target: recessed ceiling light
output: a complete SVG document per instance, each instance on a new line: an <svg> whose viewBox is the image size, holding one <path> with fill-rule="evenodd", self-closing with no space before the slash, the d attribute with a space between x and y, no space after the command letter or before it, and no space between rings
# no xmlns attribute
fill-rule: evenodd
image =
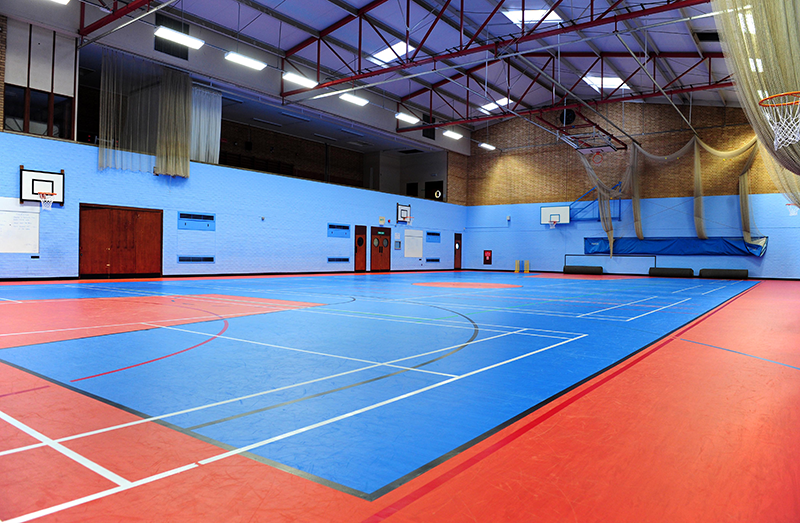
<svg viewBox="0 0 800 523"><path fill-rule="evenodd" d="M360 137L362 137L365 135L364 134L345 128L340 128L339 130L342 132L352 135Z"/></svg>
<svg viewBox="0 0 800 523"><path fill-rule="evenodd" d="M155 36L161 38L183 45L195 50L200 48L206 43L202 40L181 32L173 30L163 26L159 26L155 32Z"/></svg>
<svg viewBox="0 0 800 523"><path fill-rule="evenodd" d="M282 127L282 124L254 117L253 116L252 120L269 125L277 127Z"/></svg>
<svg viewBox="0 0 800 523"><path fill-rule="evenodd" d="M370 102L367 99L353 95L349 93L343 93L339 98L350 103L360 106L365 106Z"/></svg>
<svg viewBox="0 0 800 523"><path fill-rule="evenodd" d="M460 134L453 131L447 130L443 132L443 136L456 140L460 139L464 136Z"/></svg>
<svg viewBox="0 0 800 523"><path fill-rule="evenodd" d="M484 113L488 114L492 111L501 107L506 106L512 101L505 97L500 99L495 102L491 102L480 107L479 110Z"/></svg>
<svg viewBox="0 0 800 523"><path fill-rule="evenodd" d="M312 88L317 86L318 82L291 72L285 72L281 77L286 81L300 85L307 88Z"/></svg>
<svg viewBox="0 0 800 523"><path fill-rule="evenodd" d="M370 61L383 67L388 67L388 64L393 61L398 60L398 56L402 58L406 55L411 55L415 50L415 46L406 46L406 43L401 41L367 58Z"/></svg>
<svg viewBox="0 0 800 523"><path fill-rule="evenodd" d="M479 146L480 147L490 151L492 151L496 150L496 147L490 144L486 143L480 143Z"/></svg>
<svg viewBox="0 0 800 523"><path fill-rule="evenodd" d="M548 12L548 10L541 9L527 10L524 11L524 21L526 26L538 23ZM503 13L510 21L522 29L523 10L504 10ZM545 23L558 23L563 20L558 15L551 11L544 20Z"/></svg>
<svg viewBox="0 0 800 523"><path fill-rule="evenodd" d="M603 89L618 89L628 90L632 89L619 78L615 76L595 77L597 76L585 76L583 80L599 93L601 90L601 84Z"/></svg>
<svg viewBox="0 0 800 523"><path fill-rule="evenodd" d="M410 115L406 113L399 112L395 114L396 119L412 124L417 124L420 120L420 119L412 115Z"/></svg>
<svg viewBox="0 0 800 523"><path fill-rule="evenodd" d="M231 51L224 54L225 59L256 70L263 70L267 65L267 64L258 60L253 59L232 51Z"/></svg>
<svg viewBox="0 0 800 523"><path fill-rule="evenodd" d="M68 4L69 0L50 0L52 1L59 4L64 5Z"/></svg>
<svg viewBox="0 0 800 523"><path fill-rule="evenodd" d="M285 112L281 112L282 115L288 117L298 120L306 122L310 122L310 118L290 113Z"/></svg>

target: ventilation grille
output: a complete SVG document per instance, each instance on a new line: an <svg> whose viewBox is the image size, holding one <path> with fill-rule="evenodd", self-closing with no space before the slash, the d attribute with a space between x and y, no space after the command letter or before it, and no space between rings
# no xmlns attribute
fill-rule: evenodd
<svg viewBox="0 0 800 523"><path fill-rule="evenodd" d="M438 263L440 262L440 258L426 258L426 262L431 263Z"/></svg>
<svg viewBox="0 0 800 523"><path fill-rule="evenodd" d="M328 223L328 237L350 238L350 226L345 224Z"/></svg>
<svg viewBox="0 0 800 523"><path fill-rule="evenodd" d="M202 220L209 221L215 221L215 215L194 214L184 213L180 213L180 219Z"/></svg>
<svg viewBox="0 0 800 523"><path fill-rule="evenodd" d="M349 257L328 257L328 259L327 259L329 263L349 263L350 259Z"/></svg>
<svg viewBox="0 0 800 523"><path fill-rule="evenodd" d="M438 232L427 232L426 235L426 242L431 243L440 243L441 241L441 234Z"/></svg>
<svg viewBox="0 0 800 523"><path fill-rule="evenodd" d="M215 257L213 256L178 256L178 263L215 263Z"/></svg>

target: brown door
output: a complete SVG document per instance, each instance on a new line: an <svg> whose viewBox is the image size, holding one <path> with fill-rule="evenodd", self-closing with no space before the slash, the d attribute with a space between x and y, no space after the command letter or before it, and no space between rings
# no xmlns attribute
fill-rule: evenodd
<svg viewBox="0 0 800 523"><path fill-rule="evenodd" d="M391 229L387 228L371 227L371 248L370 271L390 271L391 259Z"/></svg>
<svg viewBox="0 0 800 523"><path fill-rule="evenodd" d="M85 205L81 205L80 212L79 269L80 277L160 276L162 271L161 267L162 249L162 211L155 210Z"/></svg>
<svg viewBox="0 0 800 523"><path fill-rule="evenodd" d="M366 255L368 247L367 246L367 235L366 226L356 225L355 228L355 240L354 263L354 268L355 272L362 272L366 271Z"/></svg>
<svg viewBox="0 0 800 523"><path fill-rule="evenodd" d="M462 237L461 233L455 233L454 248L454 269L461 269L461 263L462 241Z"/></svg>

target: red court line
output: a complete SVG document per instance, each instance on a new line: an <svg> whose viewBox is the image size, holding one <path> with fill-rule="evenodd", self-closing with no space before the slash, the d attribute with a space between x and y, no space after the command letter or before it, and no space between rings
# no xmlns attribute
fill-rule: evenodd
<svg viewBox="0 0 800 523"><path fill-rule="evenodd" d="M363 521L363 523L376 523L384 520L416 501L422 498L434 490L508 445L553 416L634 366L678 338L686 331L703 322L752 290L753 286L730 300L663 339L654 346L647 349L633 360L616 369L573 394L553 408L544 413L539 415L515 431L436 478L406 495Z"/></svg>
<svg viewBox="0 0 800 523"><path fill-rule="evenodd" d="M223 319L224 325L220 332L200 343L188 348L166 355L153 359L136 364L113 370L81 378L71 380L70 382L76 382L98 377L130 369L154 362L169 358L174 356L191 350L201 346L217 338L221 335L228 329L229 325L227 320Z"/></svg>
<svg viewBox="0 0 800 523"><path fill-rule="evenodd" d="M44 389L49 388L49 385L44 385L46 386L42 386L25 390L18 391L4 394L0 394L0 398L31 392Z"/></svg>
<svg viewBox="0 0 800 523"><path fill-rule="evenodd" d="M520 285L491 283L469 282L419 282L412 285L419 286L449 288L464 288L487 289L518 288L523 287Z"/></svg>

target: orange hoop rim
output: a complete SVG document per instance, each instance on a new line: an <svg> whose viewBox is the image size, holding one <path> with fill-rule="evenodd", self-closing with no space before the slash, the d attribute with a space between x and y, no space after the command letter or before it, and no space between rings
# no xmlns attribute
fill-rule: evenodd
<svg viewBox="0 0 800 523"><path fill-rule="evenodd" d="M592 155L592 163L596 165L597 165L601 164L603 160L603 156L602 152L598 151ZM599 160L599 161L596 160L600 159Z"/></svg>
<svg viewBox="0 0 800 523"><path fill-rule="evenodd" d="M791 92L787 92L774 95L766 97L759 101L759 105L766 108L779 107L800 104L800 91L795 91ZM767 103L771 100L784 96L797 98L797 100L792 101L788 102L778 103Z"/></svg>
<svg viewBox="0 0 800 523"><path fill-rule="evenodd" d="M53 196L57 195L57 193L47 192L38 192L37 194L41 196Z"/></svg>

